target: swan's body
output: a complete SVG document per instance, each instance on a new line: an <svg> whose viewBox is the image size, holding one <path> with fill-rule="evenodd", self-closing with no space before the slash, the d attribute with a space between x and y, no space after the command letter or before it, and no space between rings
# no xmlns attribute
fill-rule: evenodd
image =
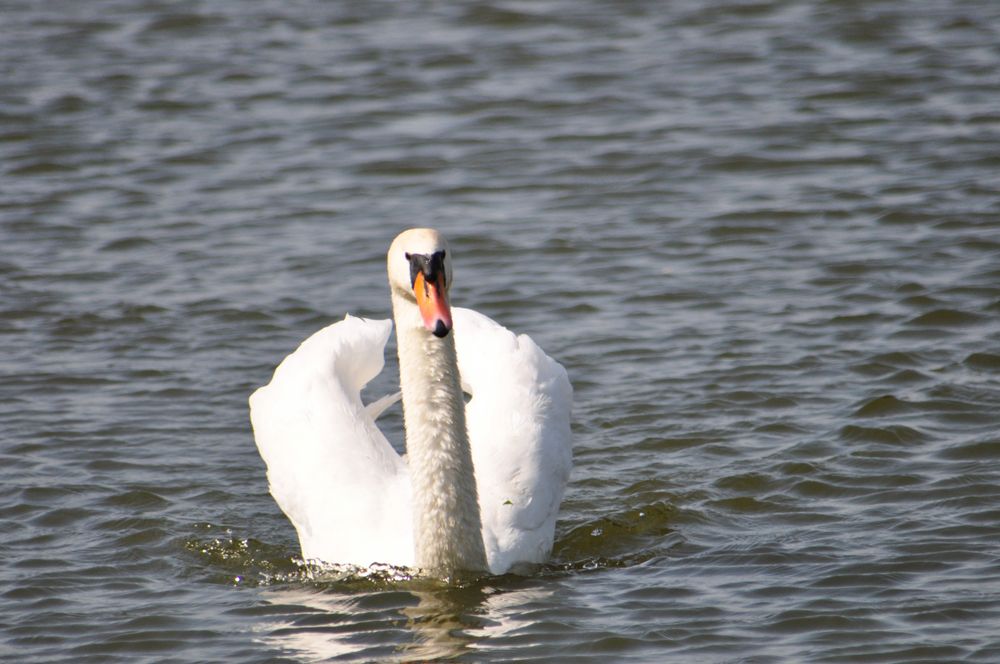
<svg viewBox="0 0 1000 664"><path fill-rule="evenodd" d="M374 423L383 401L365 407L359 390L381 371L392 323L348 317L314 334L279 365L271 382L251 395L251 417L258 448L267 466L271 493L297 530L304 559L364 566L382 563L446 572L465 570L504 573L519 563L542 563L551 551L556 517L571 465L569 418L571 390L565 371L526 336L517 336L475 311L448 307L446 295L451 275L443 239L434 232L421 229L402 233L389 250L388 263L399 355L407 456L398 455ZM473 396L466 405L462 388Z"/></svg>

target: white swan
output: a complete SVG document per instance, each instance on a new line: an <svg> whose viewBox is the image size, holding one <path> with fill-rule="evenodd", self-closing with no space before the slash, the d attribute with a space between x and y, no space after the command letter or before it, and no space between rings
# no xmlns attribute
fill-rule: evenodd
<svg viewBox="0 0 1000 664"><path fill-rule="evenodd" d="M270 383L250 396L251 419L259 452L266 464L271 494L297 530L304 559L364 566L383 563L446 574L461 570L505 573L519 563L542 563L551 552L556 517L571 467L570 414L572 391L565 370L525 335L517 336L478 312L449 306L447 295L452 279L450 255L444 237L431 229L412 229L399 235L388 250L387 265L397 336L407 455L399 456L375 424L375 417L395 400L391 396L364 407L360 389L381 371L392 322L348 317L310 336L278 366ZM473 396L465 404L462 388Z"/></svg>

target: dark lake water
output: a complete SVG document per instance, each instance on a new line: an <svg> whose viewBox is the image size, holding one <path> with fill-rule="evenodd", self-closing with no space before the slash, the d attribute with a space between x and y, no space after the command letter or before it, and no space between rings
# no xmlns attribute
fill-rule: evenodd
<svg viewBox="0 0 1000 664"><path fill-rule="evenodd" d="M13 662L422 660L652 662L1000 662L1000 2L968 1L739 0L656 2L222 2L6 0L0 7L0 659ZM270 497L249 427L246 398L302 339L345 313L389 317L383 253L399 229L435 226L449 236L457 272L453 300L530 336L566 366L575 388L575 461L551 562L535 574L456 584L338 576L300 567L294 531ZM372 391L392 389L391 370ZM398 412L386 425L399 436Z"/></svg>

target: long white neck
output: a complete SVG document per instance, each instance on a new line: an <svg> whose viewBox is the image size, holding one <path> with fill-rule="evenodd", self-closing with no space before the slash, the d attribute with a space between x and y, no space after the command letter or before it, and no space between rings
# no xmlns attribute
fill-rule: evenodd
<svg viewBox="0 0 1000 664"><path fill-rule="evenodd" d="M397 336L406 443L411 479L416 567L433 571L483 571L487 569L475 477L465 419L464 402L458 369L453 332L442 338L436 337L424 328L415 303L395 292L392 297Z"/></svg>

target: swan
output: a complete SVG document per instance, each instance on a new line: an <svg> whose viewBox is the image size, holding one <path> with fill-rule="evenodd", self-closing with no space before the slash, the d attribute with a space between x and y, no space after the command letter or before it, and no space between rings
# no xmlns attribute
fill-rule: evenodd
<svg viewBox="0 0 1000 664"><path fill-rule="evenodd" d="M570 421L572 389L565 370L525 335L517 336L481 313L449 305L452 258L445 238L434 229L409 229L393 239L386 258L394 321L346 317L312 335L278 365L270 382L250 395L250 417L257 448L266 466L270 493L296 530L304 560L364 567L388 564L446 576L458 571L501 573L544 562L551 552L557 515L572 464ZM359 391L383 369L385 345L395 322L401 392L363 405ZM375 423L379 414L402 398L406 454L398 455Z"/></svg>

